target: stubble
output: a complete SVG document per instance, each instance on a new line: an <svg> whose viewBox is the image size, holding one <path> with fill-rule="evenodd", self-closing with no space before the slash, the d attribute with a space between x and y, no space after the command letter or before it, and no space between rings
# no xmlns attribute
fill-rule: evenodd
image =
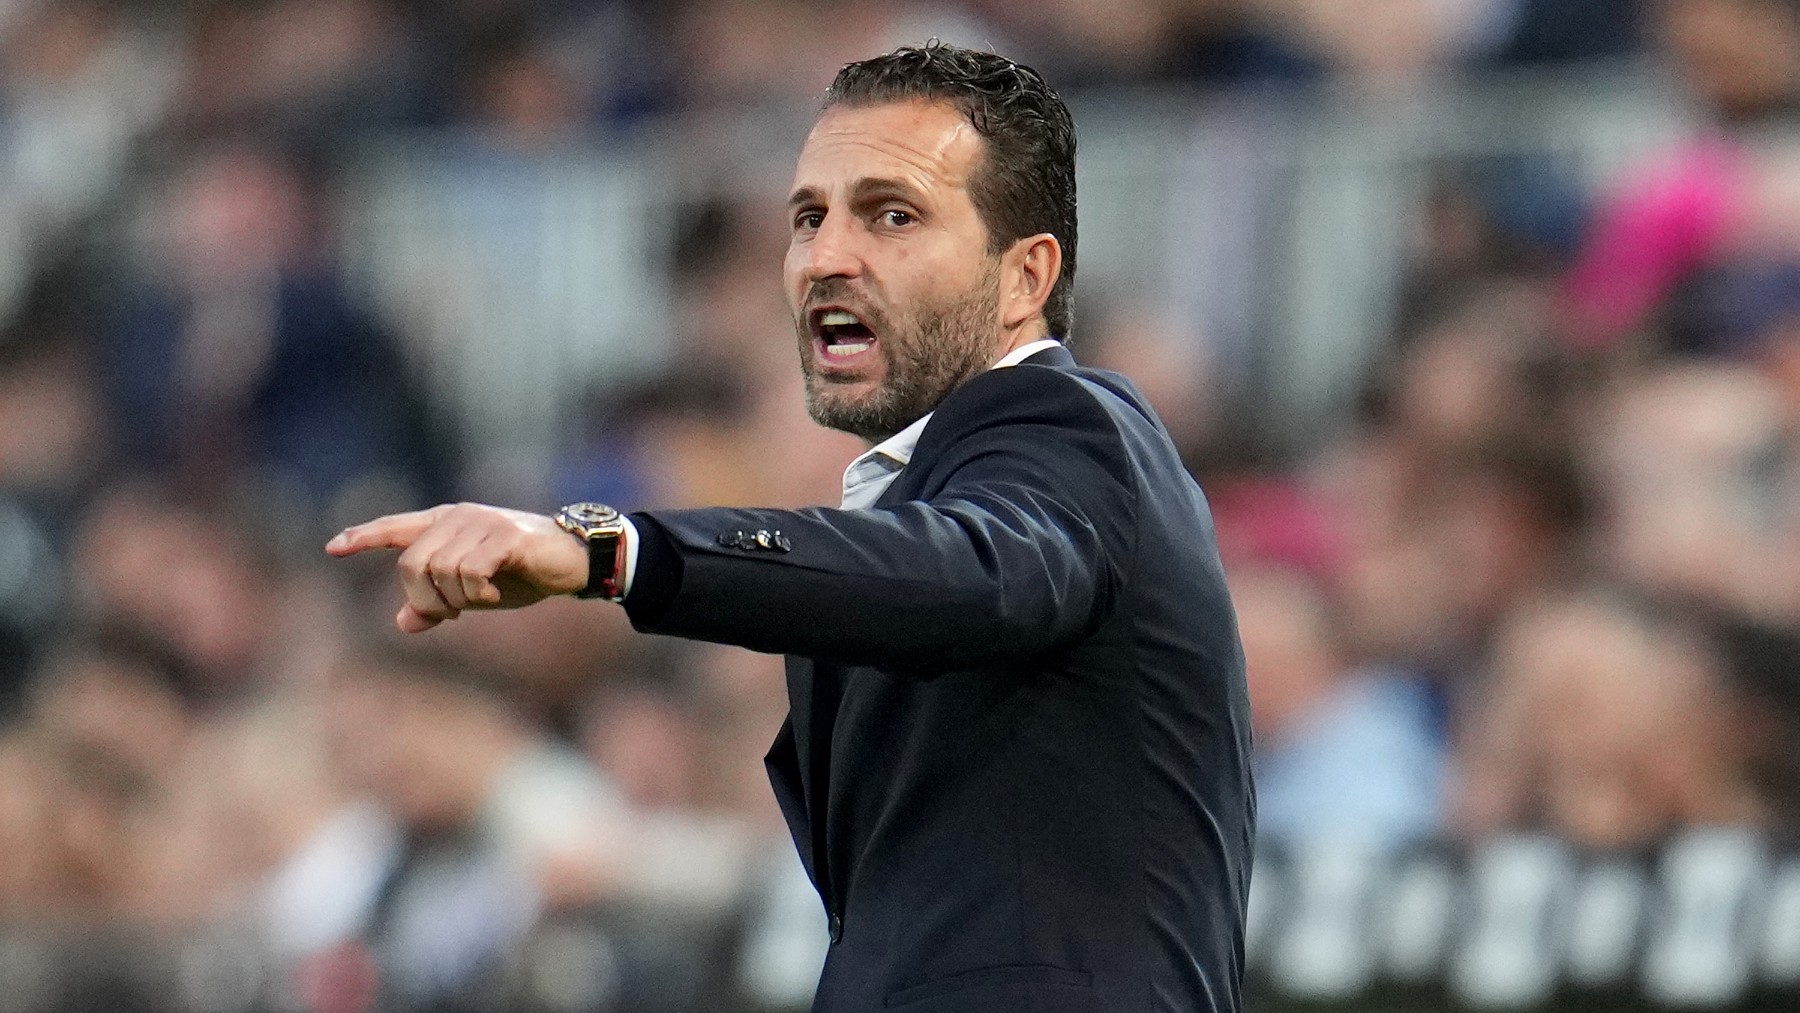
<svg viewBox="0 0 1800 1013"><path fill-rule="evenodd" d="M808 412L817 424L857 436L872 444L887 439L931 411L953 390L988 367L999 338L995 317L1000 279L998 263L989 263L971 288L937 306L920 306L915 312L874 321L886 370L882 384L859 398L813 368L810 333L803 315L797 319ZM820 300L837 296L822 283L815 292Z"/></svg>

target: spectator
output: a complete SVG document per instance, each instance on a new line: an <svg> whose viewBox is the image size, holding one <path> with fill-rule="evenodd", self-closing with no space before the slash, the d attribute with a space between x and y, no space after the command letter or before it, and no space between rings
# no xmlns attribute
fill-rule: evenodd
<svg viewBox="0 0 1800 1013"><path fill-rule="evenodd" d="M444 1003L499 972L502 955L525 936L549 899L544 888L579 878L602 883L609 871L606 841L618 833L621 814L613 788L571 754L517 719L478 679L445 660L414 656L372 644L346 657L334 675L328 714L333 746L350 789L374 798L399 821L402 850L363 918L363 930L383 970L384 987L399 1004Z"/></svg>
<svg viewBox="0 0 1800 1013"><path fill-rule="evenodd" d="M1792 196L1795 159L1779 125L1800 98L1800 7L1788 0L1659 0L1653 7L1660 53L1686 86L1708 122L1688 141L1638 169L1597 214L1587 243L1566 284L1566 332L1579 349L1609 348L1657 324L1656 312L1707 267L1745 252L1775 246L1793 254L1797 203Z"/></svg>
<svg viewBox="0 0 1800 1013"><path fill-rule="evenodd" d="M1490 679L1458 745L1454 814L1459 831L1474 839L1509 830L1542 830L1595 849L1622 849L1650 844L1679 829L1697 826L1760 826L1768 815L1750 779L1749 758L1718 658L1693 627L1627 604L1616 595L1584 592L1543 597L1520 608L1503 629Z"/></svg>
<svg viewBox="0 0 1800 1013"><path fill-rule="evenodd" d="M229 491L235 478L301 497L312 513L332 513L340 498L375 485L408 502L443 483L436 438L427 430L398 350L388 336L353 300L324 257L321 195L275 154L252 144L210 149L194 157L148 208L156 242L143 255L157 270L143 273L121 301L104 334L103 352L110 405L121 454L137 466L169 469L191 487Z"/></svg>
<svg viewBox="0 0 1800 1013"><path fill-rule="evenodd" d="M18 729L9 729L0 739L0 923L12 924L36 921L54 911L64 901L63 858L55 849L58 838L57 794L62 785L52 760L38 736Z"/></svg>
<svg viewBox="0 0 1800 1013"><path fill-rule="evenodd" d="M1231 585L1245 651L1255 726L1259 832L1270 842L1291 844L1327 840L1384 848L1427 838L1442 825L1445 751L1437 702L1425 681L1393 668L1355 668L1347 662L1325 591L1299 572L1286 569L1254 566L1232 570Z"/></svg>
<svg viewBox="0 0 1800 1013"><path fill-rule="evenodd" d="M188 700L205 705L243 698L275 679L282 662L296 657L285 653L285 638L307 611L292 612L276 528L265 531L227 519L225 509L208 509L181 501L151 482L120 482L92 505L75 535L71 564L82 607L94 627L142 644L147 652L165 659L176 685ZM239 593L244 588L261 588L261 594Z"/></svg>
<svg viewBox="0 0 1800 1013"><path fill-rule="evenodd" d="M1798 576L1787 569L1795 525L1792 483L1795 450L1787 434L1788 421L1779 393L1767 378L1744 366L1685 365L1656 368L1627 383L1597 414L1590 436L1590 470L1608 523L1599 536L1600 548L1617 573L1660 594L1691 597L1734 610L1777 618L1796 614Z"/></svg>

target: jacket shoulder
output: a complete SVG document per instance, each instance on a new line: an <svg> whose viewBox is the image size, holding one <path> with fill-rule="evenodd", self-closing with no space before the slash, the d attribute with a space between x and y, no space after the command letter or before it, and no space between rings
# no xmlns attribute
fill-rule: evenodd
<svg viewBox="0 0 1800 1013"><path fill-rule="evenodd" d="M1076 366L1044 365L1029 362L980 374L953 392L936 409L918 444L917 454L928 455L982 429L1007 425L1028 425L1102 438L1124 453L1125 431L1140 425L1161 428L1130 382L1118 374Z"/></svg>

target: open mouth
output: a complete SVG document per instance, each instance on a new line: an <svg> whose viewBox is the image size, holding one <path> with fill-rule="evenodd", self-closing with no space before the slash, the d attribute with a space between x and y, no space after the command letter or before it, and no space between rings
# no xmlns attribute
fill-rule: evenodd
<svg viewBox="0 0 1800 1013"><path fill-rule="evenodd" d="M847 363L870 351L876 343L876 335L856 314L840 307L827 307L813 310L810 315L811 330L822 358L829 363Z"/></svg>

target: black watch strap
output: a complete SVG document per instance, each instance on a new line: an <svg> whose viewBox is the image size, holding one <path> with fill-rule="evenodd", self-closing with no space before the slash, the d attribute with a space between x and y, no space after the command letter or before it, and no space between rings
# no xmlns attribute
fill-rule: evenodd
<svg viewBox="0 0 1800 1013"><path fill-rule="evenodd" d="M624 598L625 558L625 539L623 530L611 533L590 535L585 538L589 555L589 583L574 596L581 599L603 598L616 601Z"/></svg>

